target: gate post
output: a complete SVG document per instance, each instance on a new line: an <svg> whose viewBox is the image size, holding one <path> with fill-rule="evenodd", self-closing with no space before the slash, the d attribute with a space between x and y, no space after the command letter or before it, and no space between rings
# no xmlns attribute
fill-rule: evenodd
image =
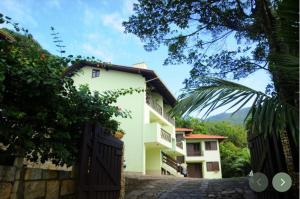
<svg viewBox="0 0 300 199"><path fill-rule="evenodd" d="M123 199L125 198L125 179L124 164L124 151L125 145L123 145L122 153L121 164L121 179L120 186L121 184L120 197L118 198Z"/></svg>

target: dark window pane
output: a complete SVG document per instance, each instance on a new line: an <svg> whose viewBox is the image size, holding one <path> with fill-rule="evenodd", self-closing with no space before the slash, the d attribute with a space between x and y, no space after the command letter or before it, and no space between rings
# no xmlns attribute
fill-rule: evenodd
<svg viewBox="0 0 300 199"><path fill-rule="evenodd" d="M207 171L219 171L219 162L208 162L206 163L207 169Z"/></svg>
<svg viewBox="0 0 300 199"><path fill-rule="evenodd" d="M201 147L200 143L187 143L187 155L190 156L199 156L203 155L201 153L201 149L200 145Z"/></svg>
<svg viewBox="0 0 300 199"><path fill-rule="evenodd" d="M98 69L93 69L92 72L92 78L99 77L100 75L100 70Z"/></svg>
<svg viewBox="0 0 300 199"><path fill-rule="evenodd" d="M186 162L184 160L184 156L177 156L177 162L182 163Z"/></svg>
<svg viewBox="0 0 300 199"><path fill-rule="evenodd" d="M217 150L217 142L215 141L206 141L205 144L205 150Z"/></svg>
<svg viewBox="0 0 300 199"><path fill-rule="evenodd" d="M177 141L181 141L185 138L183 138L183 134L176 134L176 139Z"/></svg>

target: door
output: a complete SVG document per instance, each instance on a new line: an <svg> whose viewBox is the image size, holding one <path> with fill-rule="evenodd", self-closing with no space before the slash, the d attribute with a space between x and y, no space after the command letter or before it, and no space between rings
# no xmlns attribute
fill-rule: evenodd
<svg viewBox="0 0 300 199"><path fill-rule="evenodd" d="M79 166L78 199L118 199L120 194L121 186L121 174L122 158L123 142L112 136L111 132L107 129L103 128L98 125L90 124L86 126L83 136Z"/></svg>
<svg viewBox="0 0 300 199"><path fill-rule="evenodd" d="M188 177L195 178L203 178L202 171L202 163L188 163L187 165L187 169Z"/></svg>

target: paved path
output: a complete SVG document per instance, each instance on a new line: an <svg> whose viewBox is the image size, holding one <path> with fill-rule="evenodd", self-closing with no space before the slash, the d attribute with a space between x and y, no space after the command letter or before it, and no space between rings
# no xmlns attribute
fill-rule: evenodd
<svg viewBox="0 0 300 199"><path fill-rule="evenodd" d="M136 176L135 176L127 176L126 181L126 191L125 198L128 199L207 199L256 199L255 194L251 191L249 187L247 178L235 178L215 180L208 180L187 178L165 177Z"/></svg>

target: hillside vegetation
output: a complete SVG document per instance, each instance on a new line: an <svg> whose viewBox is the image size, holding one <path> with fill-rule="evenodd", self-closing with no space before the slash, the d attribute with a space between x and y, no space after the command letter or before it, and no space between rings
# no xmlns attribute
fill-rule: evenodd
<svg viewBox="0 0 300 199"><path fill-rule="evenodd" d="M235 124L239 124L243 125L245 119L250 108L244 108L238 111L234 114L230 113L221 113L210 117L205 121L226 121Z"/></svg>

